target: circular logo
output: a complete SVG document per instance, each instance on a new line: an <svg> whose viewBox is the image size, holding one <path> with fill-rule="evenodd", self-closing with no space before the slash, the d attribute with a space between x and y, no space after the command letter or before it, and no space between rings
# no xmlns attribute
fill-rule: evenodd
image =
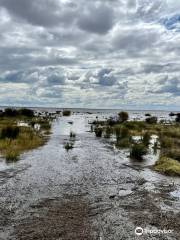
<svg viewBox="0 0 180 240"><path fill-rule="evenodd" d="M136 227L135 232L136 235L141 236L143 233L143 228L139 227Z"/></svg>

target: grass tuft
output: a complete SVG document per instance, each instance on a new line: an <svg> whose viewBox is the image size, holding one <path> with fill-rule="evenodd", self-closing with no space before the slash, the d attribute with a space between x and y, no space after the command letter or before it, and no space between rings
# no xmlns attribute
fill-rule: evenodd
<svg viewBox="0 0 180 240"><path fill-rule="evenodd" d="M154 167L154 171L155 170L161 173L172 176L180 176L180 163L177 161L173 159L163 156L161 156L159 160L155 163Z"/></svg>

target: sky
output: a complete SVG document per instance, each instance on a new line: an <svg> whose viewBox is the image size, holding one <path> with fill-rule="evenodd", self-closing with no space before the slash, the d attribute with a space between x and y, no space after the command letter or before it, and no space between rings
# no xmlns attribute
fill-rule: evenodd
<svg viewBox="0 0 180 240"><path fill-rule="evenodd" d="M180 1L176 0L50 0L0 0L0 105L21 106L64 107L99 108L138 109L156 109L179 110L180 106Z"/></svg>

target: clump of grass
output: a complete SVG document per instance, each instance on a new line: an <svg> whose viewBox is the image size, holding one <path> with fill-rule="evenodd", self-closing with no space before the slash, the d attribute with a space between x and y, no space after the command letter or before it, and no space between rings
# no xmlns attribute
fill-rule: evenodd
<svg viewBox="0 0 180 240"><path fill-rule="evenodd" d="M0 139L0 153L8 160L13 159L17 159L19 155L23 152L27 150L30 150L37 147L42 146L45 141L42 135L40 135L34 132L31 128L21 127L20 128L19 134L15 139L9 138Z"/></svg>
<svg viewBox="0 0 180 240"><path fill-rule="evenodd" d="M76 136L76 134L75 133L71 131L70 134L70 138L75 138Z"/></svg>
<svg viewBox="0 0 180 240"><path fill-rule="evenodd" d="M154 167L154 171L155 170L161 173L172 176L180 176L180 163L176 160L170 158L164 157L166 156L161 156L159 160L155 163Z"/></svg>
<svg viewBox="0 0 180 240"><path fill-rule="evenodd" d="M116 147L121 148L129 148L131 145L131 138L121 138L123 139L119 139L116 143Z"/></svg>
<svg viewBox="0 0 180 240"><path fill-rule="evenodd" d="M73 149L74 145L72 142L67 142L64 144L64 148L68 151L71 149Z"/></svg>
<svg viewBox="0 0 180 240"><path fill-rule="evenodd" d="M149 146L150 141L151 137L150 133L147 131L146 131L143 136L142 138L142 142L145 146Z"/></svg>
<svg viewBox="0 0 180 240"><path fill-rule="evenodd" d="M121 135L121 126L117 125L119 126L115 126L114 129L114 133L116 137L116 141L118 141L120 139Z"/></svg>
<svg viewBox="0 0 180 240"><path fill-rule="evenodd" d="M69 110L64 110L63 112L63 116L70 116L71 115L71 111Z"/></svg>
<svg viewBox="0 0 180 240"><path fill-rule="evenodd" d="M130 133L127 127L123 126L122 128L121 126L121 131L120 132L121 138L127 138L128 137Z"/></svg>
<svg viewBox="0 0 180 240"><path fill-rule="evenodd" d="M11 150L13 149L8 149L6 152L5 157L7 162L13 162L18 161L19 157L19 152L17 151Z"/></svg>
<svg viewBox="0 0 180 240"><path fill-rule="evenodd" d="M104 137L106 138L110 138L113 132L112 128L109 126L108 125L105 129L105 132Z"/></svg>
<svg viewBox="0 0 180 240"><path fill-rule="evenodd" d="M160 136L161 148L167 148L165 149L169 148L172 148L173 146L173 139L162 134Z"/></svg>
<svg viewBox="0 0 180 240"><path fill-rule="evenodd" d="M103 128L99 127L97 127L94 129L96 137L102 137L103 132Z"/></svg>
<svg viewBox="0 0 180 240"><path fill-rule="evenodd" d="M134 144L131 148L130 153L130 157L137 160L142 160L144 155L148 154L147 153L147 148L144 144L140 143L138 143Z"/></svg>
<svg viewBox="0 0 180 240"><path fill-rule="evenodd" d="M171 148L169 149L165 149L162 151L164 155L175 160L179 161L180 163L180 150L177 148Z"/></svg>
<svg viewBox="0 0 180 240"><path fill-rule="evenodd" d="M16 139L18 137L20 130L20 128L18 127L9 126L2 128L0 135L0 138L3 139L7 138L12 139Z"/></svg>

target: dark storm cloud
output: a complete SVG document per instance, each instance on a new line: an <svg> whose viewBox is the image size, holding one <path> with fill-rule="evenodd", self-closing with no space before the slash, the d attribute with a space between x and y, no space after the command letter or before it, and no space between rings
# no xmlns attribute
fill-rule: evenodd
<svg viewBox="0 0 180 240"><path fill-rule="evenodd" d="M79 19L78 20L78 26L82 29L86 31L95 33L104 34L106 33L112 28L113 24L113 9L102 4L97 7L96 7L92 5L88 7L90 8L85 8L81 14Z"/></svg>
<svg viewBox="0 0 180 240"><path fill-rule="evenodd" d="M165 93L169 93L175 96L180 96L180 78L178 77L170 78L167 76L163 77L163 78L159 80L158 88L155 90L150 91L153 93L158 93L162 94Z"/></svg>
<svg viewBox="0 0 180 240"><path fill-rule="evenodd" d="M73 15L74 15L73 8L71 9L69 4L69 9L68 9L64 12L63 13L64 9L62 9L57 0L52 1L52 0L21 0L1 0L0 2L2 7L4 7L13 16L18 18L19 19L24 20L31 24L36 25L48 27L55 26L55 25L60 23L60 21L64 23L68 23L71 22Z"/></svg>
<svg viewBox="0 0 180 240"><path fill-rule="evenodd" d="M37 71L36 73L33 69L33 71L29 71L25 72L21 71L13 71L5 74L4 76L0 78L0 83L4 82L5 83L25 83L32 84L37 81Z"/></svg>
<svg viewBox="0 0 180 240"><path fill-rule="evenodd" d="M113 86L117 81L116 77L113 75L112 70L113 69L109 69L103 68L105 69L101 69L98 73L97 75L98 83L103 86Z"/></svg>

